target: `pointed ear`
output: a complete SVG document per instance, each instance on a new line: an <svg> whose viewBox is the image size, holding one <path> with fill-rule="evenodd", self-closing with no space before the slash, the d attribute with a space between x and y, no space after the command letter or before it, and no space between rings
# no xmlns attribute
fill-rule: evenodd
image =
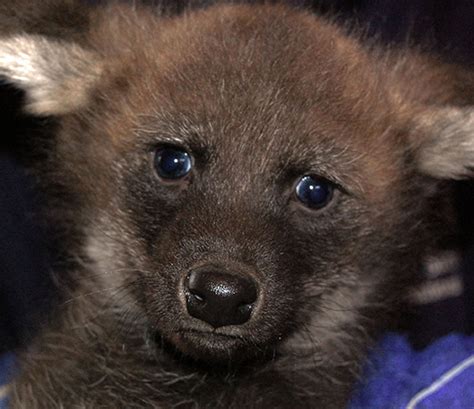
<svg viewBox="0 0 474 409"><path fill-rule="evenodd" d="M449 107L445 108L433 108L422 114L416 119L417 137L422 137L414 142L416 149L419 168L422 172L437 178L448 179L460 179L474 177L474 107Z"/></svg>
<svg viewBox="0 0 474 409"><path fill-rule="evenodd" d="M25 35L6 38L0 38L0 76L13 85L24 91L26 95L27 111L37 115L58 115L68 113L78 109L86 105L92 88L98 81L102 71L102 65L95 54L82 48L77 44L61 42L39 36Z"/></svg>

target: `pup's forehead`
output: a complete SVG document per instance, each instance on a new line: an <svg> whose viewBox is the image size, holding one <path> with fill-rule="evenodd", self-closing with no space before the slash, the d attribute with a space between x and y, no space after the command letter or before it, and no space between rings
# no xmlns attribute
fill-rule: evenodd
<svg viewBox="0 0 474 409"><path fill-rule="evenodd" d="M196 117L201 122L225 123L228 128L236 128L244 123L249 127L261 125L306 129L306 135L324 134L332 127L337 128L347 124L353 128L358 126L372 128L381 116L381 108L388 104L387 97L377 85L376 74L364 50L333 27L313 16L282 7L234 7L215 8L172 21L157 29L155 38L143 41L132 63L140 66L134 77L137 81L135 89L154 96L156 108ZM340 130L335 129L335 134L341 134ZM313 132L317 127L321 131Z"/></svg>

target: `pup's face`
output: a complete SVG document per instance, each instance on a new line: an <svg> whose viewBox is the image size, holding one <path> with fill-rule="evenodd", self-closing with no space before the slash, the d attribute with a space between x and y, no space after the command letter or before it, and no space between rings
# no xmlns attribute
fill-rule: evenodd
<svg viewBox="0 0 474 409"><path fill-rule="evenodd" d="M238 360L286 351L312 353L323 359L343 359L363 345L376 317L398 292L396 285L418 265L414 253L419 249L420 217L426 193L421 185L425 179L416 171L415 153L408 148L407 124L398 113L386 89L380 89L366 55L337 31L308 16L277 8L232 7L217 9L157 25L145 19L140 28L124 18L122 30L115 33L113 21L90 35L102 67L96 69L101 81L92 81L86 105L63 117L55 155L60 172L81 202L80 220L85 236L84 250L105 289L101 294L120 306L129 319L143 321L148 334L157 334L184 354L200 360ZM43 114L52 108L32 101L31 108ZM97 74L90 70L85 80Z"/></svg>
<svg viewBox="0 0 474 409"><path fill-rule="evenodd" d="M199 359L245 358L250 355L273 354L276 346L300 333L298 347L324 348L338 342L371 318L371 305L383 303L394 272L399 273L401 256L408 252L400 243L410 242L407 214L401 208L416 205L407 180L412 176L401 151L393 142L398 130L388 131L380 119L366 107L357 110L343 92L331 92L337 83L342 89L351 78L328 76L328 85L320 77L323 71L343 70L339 62L326 62L328 56L307 27L300 29L265 26L272 17L261 17L265 24L249 21L239 28L229 28L228 21L215 23L209 28L184 33L181 26L170 27L167 36L180 38L171 42L156 40L140 57L144 59L123 80L127 86L99 108L88 137L95 146L81 158L92 166L73 165L82 180L104 179L90 187L100 202L91 203L91 223L87 228L88 254L97 264L108 287L127 286L151 329L183 352ZM65 135L79 126L74 120ZM302 46L292 50L293 42ZM231 44L217 40L225 37Z"/></svg>

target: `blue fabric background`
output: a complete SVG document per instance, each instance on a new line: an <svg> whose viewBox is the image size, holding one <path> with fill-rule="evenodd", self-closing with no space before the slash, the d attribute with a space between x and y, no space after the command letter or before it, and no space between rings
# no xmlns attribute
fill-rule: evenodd
<svg viewBox="0 0 474 409"><path fill-rule="evenodd" d="M397 335L387 335L374 350L369 358L364 380L353 399L349 409L405 409L412 398L420 391L431 385L444 374L464 360L470 357L474 357L474 337L469 337L453 334L439 340L426 349L420 352L413 350L408 341L404 338ZM418 404L415 409L474 409L474 364L444 386Z"/></svg>

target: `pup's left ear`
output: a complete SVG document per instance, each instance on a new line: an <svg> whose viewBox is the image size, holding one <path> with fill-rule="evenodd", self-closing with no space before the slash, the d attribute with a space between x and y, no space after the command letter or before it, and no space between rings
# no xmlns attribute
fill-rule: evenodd
<svg viewBox="0 0 474 409"><path fill-rule="evenodd" d="M25 92L27 105L26 110L32 114L49 116L65 114L76 110L86 105L92 88L99 80L102 70L102 65L98 56L76 44L62 42L44 37L31 35L22 35L0 39L0 77Z"/></svg>
<svg viewBox="0 0 474 409"><path fill-rule="evenodd" d="M419 169L424 173L437 178L448 179L460 179L474 177L474 107L444 107L442 108L431 108L416 118L416 140L412 141L415 147Z"/></svg>

